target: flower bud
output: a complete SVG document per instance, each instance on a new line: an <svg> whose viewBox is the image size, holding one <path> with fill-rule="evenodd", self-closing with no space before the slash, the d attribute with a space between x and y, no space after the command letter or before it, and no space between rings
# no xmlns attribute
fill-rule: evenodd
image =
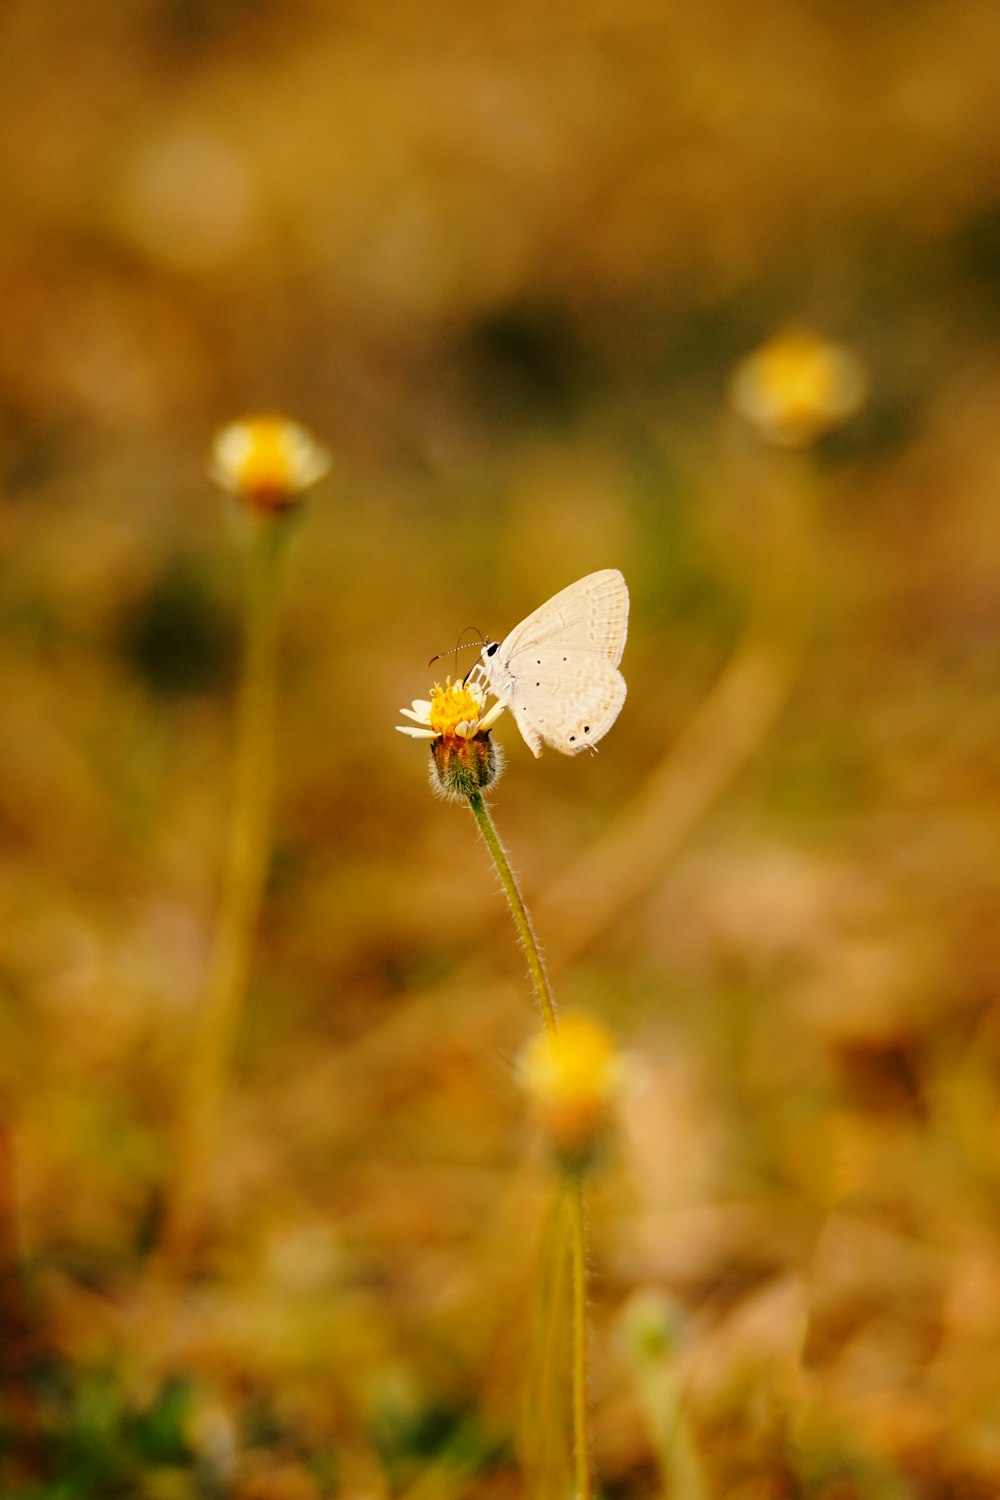
<svg viewBox="0 0 1000 1500"><path fill-rule="evenodd" d="M434 740L430 746L432 784L448 798L465 799L490 786L496 779L500 769L497 750L487 731L468 738L460 736L445 736Z"/></svg>

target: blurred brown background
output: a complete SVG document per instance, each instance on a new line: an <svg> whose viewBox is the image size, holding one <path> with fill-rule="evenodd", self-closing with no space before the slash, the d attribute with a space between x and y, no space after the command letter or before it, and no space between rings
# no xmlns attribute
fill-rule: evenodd
<svg viewBox="0 0 1000 1500"><path fill-rule="evenodd" d="M510 1064L535 1023L494 880L467 814L428 795L423 748L393 734L399 705L428 691L427 659L470 625L495 635L589 568L620 565L632 590L628 704L597 758L533 762L508 719L496 729L510 762L493 804L553 955L559 996L609 1023L635 1065L593 1209L596 1458L609 1496L659 1492L617 1324L634 1289L656 1287L677 1307L680 1368L714 1495L989 1496L1000 1478L997 1017L998 933L997 604L1000 358L1000 16L980 0L863 5L804 0L414 6L260 0L7 0L0 14L0 468L3 490L0 668L0 1083L11 1132L33 1361L61 1484L44 1495L374 1495L434 1473L438 1493L514 1493L517 1408L545 1173L528 1138ZM225 506L204 473L214 428L259 407L305 420L336 455L332 475L309 500L286 580L274 863L218 1162L211 1241L177 1336L176 1403L137 1384L128 1309L156 1228L186 1050L214 915L226 819L240 625L239 560ZM866 364L872 391L864 412L805 455L767 454L725 403L735 361L794 322L849 344ZM600 837L623 835L656 773L672 777L676 838L647 823L640 875L583 939L550 893ZM685 824L685 766L669 758L740 651L772 582L762 658L774 701L722 721L721 773Z"/></svg>

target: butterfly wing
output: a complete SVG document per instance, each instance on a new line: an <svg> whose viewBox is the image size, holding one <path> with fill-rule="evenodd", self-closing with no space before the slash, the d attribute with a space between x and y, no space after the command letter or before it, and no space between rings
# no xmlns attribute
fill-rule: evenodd
<svg viewBox="0 0 1000 1500"><path fill-rule="evenodd" d="M622 655L627 631L629 597L624 578L618 570L606 569L586 576L559 592L515 627L484 666L494 692L508 703L519 729L534 755L539 757L543 740L564 754L575 754L598 741L614 723L626 696L626 685L617 667Z"/></svg>
<svg viewBox="0 0 1000 1500"><path fill-rule="evenodd" d="M540 755L543 741L564 754L573 755L596 744L613 725L625 700L627 689L623 676L614 665L593 653L564 654L552 670L537 669L516 679L509 706L522 735L536 757Z"/></svg>
<svg viewBox="0 0 1000 1500"><path fill-rule="evenodd" d="M501 643L498 660L508 666L512 655L537 644L544 644L557 637L568 635L578 645L599 654L616 666L620 663L627 635L629 604L628 590L623 576L618 569L604 569L590 574L564 588L525 618Z"/></svg>

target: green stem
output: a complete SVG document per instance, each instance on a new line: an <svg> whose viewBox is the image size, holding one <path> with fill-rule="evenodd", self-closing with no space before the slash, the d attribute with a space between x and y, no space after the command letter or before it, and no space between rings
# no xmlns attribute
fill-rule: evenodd
<svg viewBox="0 0 1000 1500"><path fill-rule="evenodd" d="M584 1175L581 1171L567 1180L571 1267L572 1331L572 1361L571 1390L574 1446L575 1500L591 1500L592 1494L587 1386L587 1311L585 1194ZM502 882L522 947L526 956L533 985L546 1030L550 1038L557 1034L558 1026L554 999L527 908L481 792L473 792L469 798L471 808Z"/></svg>
<svg viewBox="0 0 1000 1500"><path fill-rule="evenodd" d="M226 1080L248 979L252 944L262 899L269 854L275 696L278 587L286 527L281 518L262 517L255 520L248 559L245 656L238 703L232 813L219 916L206 984L198 1017L179 1130L177 1157L167 1202L162 1247L166 1267L177 1279L185 1273L199 1235Z"/></svg>
<svg viewBox="0 0 1000 1500"><path fill-rule="evenodd" d="M484 799L478 791L469 795L469 803L483 838L492 857L506 894L520 942L527 960L535 993L546 1029L550 1037L555 1035L558 1029L554 999L542 960L538 944L525 903Z"/></svg>
<svg viewBox="0 0 1000 1500"><path fill-rule="evenodd" d="M573 1314L572 1319L572 1393L576 1500L591 1500L592 1490L591 1482L588 1404L587 1399L588 1365L586 1290L586 1233L584 1172L578 1172L568 1182L572 1269Z"/></svg>

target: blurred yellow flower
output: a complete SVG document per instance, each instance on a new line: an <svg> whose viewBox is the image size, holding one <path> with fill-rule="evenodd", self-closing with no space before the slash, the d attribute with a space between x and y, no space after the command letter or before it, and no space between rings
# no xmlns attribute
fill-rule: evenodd
<svg viewBox="0 0 1000 1500"><path fill-rule="evenodd" d="M330 454L304 426L276 415L258 415L237 420L221 428L215 435L211 450L210 473L220 486L260 510L279 510L290 506L300 494L323 478L330 468Z"/></svg>
<svg viewBox="0 0 1000 1500"><path fill-rule="evenodd" d="M589 1164L623 1080L623 1064L608 1031L600 1023L584 1017L572 1016L564 1018L556 1032L540 1034L529 1043L520 1057L519 1073L536 1121L559 1160L570 1169L579 1169Z"/></svg>
<svg viewBox="0 0 1000 1500"><path fill-rule="evenodd" d="M868 377L858 357L844 346L829 342L806 330L789 330L766 343L738 364L730 385L730 399L737 412L760 433L766 442L783 447L803 447L848 418L862 406L868 391Z"/></svg>

